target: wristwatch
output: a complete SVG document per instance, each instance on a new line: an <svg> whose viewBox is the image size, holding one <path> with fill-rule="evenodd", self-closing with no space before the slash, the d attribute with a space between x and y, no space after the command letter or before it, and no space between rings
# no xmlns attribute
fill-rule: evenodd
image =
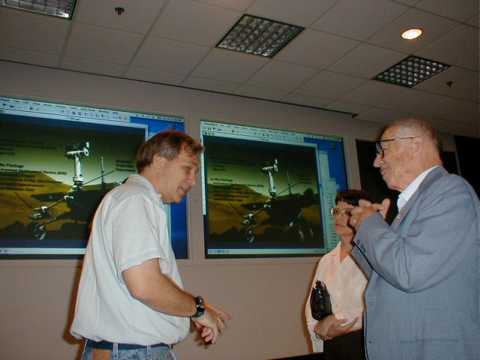
<svg viewBox="0 0 480 360"><path fill-rule="evenodd" d="M196 309L195 315L194 313L190 318L194 320L199 318L204 314L205 310L205 305L203 297L199 296L194 297Z"/></svg>

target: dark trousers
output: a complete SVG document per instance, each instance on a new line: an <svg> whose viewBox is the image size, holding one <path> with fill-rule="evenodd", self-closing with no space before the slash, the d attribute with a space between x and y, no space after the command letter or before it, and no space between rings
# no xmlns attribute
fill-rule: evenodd
<svg viewBox="0 0 480 360"><path fill-rule="evenodd" d="M324 342L324 360L364 360L365 358L363 332L363 330L358 330L335 338Z"/></svg>

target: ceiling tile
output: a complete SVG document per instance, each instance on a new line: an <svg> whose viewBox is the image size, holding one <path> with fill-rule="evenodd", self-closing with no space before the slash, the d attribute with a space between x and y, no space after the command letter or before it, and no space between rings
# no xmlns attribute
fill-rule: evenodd
<svg viewBox="0 0 480 360"><path fill-rule="evenodd" d="M155 69L164 72L170 72L187 75L206 55L210 49L208 47L184 43L168 39L149 36L141 47L132 63L133 66Z"/></svg>
<svg viewBox="0 0 480 360"><path fill-rule="evenodd" d="M419 2L420 1L422 0L391 0L398 3L406 4L404 5L412 6Z"/></svg>
<svg viewBox="0 0 480 360"><path fill-rule="evenodd" d="M479 51L479 29L466 25L461 25L451 32L440 38L416 53L417 55L444 62L451 65L456 65L466 67L470 69L477 70L479 69L479 59L478 55Z"/></svg>
<svg viewBox="0 0 480 360"><path fill-rule="evenodd" d="M385 25L393 20L406 11L408 7L386 0L340 0L325 14L316 22L310 27L323 31L362 40L366 39L372 35Z"/></svg>
<svg viewBox="0 0 480 360"><path fill-rule="evenodd" d="M200 2L216 5L229 9L235 10L242 11L246 10L255 0L197 0Z"/></svg>
<svg viewBox="0 0 480 360"><path fill-rule="evenodd" d="M306 27L310 25L315 21L337 1L335 0L324 0L320 1L316 0L297 0L293 1L289 0L257 0L248 10L249 14L260 16L293 24Z"/></svg>
<svg viewBox="0 0 480 360"><path fill-rule="evenodd" d="M151 35L172 39L195 44L212 46L219 42L222 38L241 16L241 12L225 9L220 7L189 0L176 0L169 3L161 15L152 29Z"/></svg>
<svg viewBox="0 0 480 360"><path fill-rule="evenodd" d="M468 20L472 14L478 12L478 7L479 3L478 0L423 0L418 3L414 6L423 10L426 10L439 15L457 20L462 22Z"/></svg>
<svg viewBox="0 0 480 360"><path fill-rule="evenodd" d="M467 22L467 24L474 26L478 28L480 26L480 22L479 13L477 12L475 16L471 17Z"/></svg>
<svg viewBox="0 0 480 360"><path fill-rule="evenodd" d="M313 30L306 29L286 47L277 54L276 59L318 69L322 69L333 63L339 59L350 50L360 43L357 41L348 39Z"/></svg>
<svg viewBox="0 0 480 360"><path fill-rule="evenodd" d="M127 67L126 65L115 64L107 62L97 61L93 59L84 59L65 57L61 63L61 67L65 69L97 74L103 74L113 76L118 76L123 75Z"/></svg>
<svg viewBox="0 0 480 360"><path fill-rule="evenodd" d="M480 128L478 78L478 7L473 9L474 0L297 0L148 0L138 1L116 0L81 0L72 21L7 9L0 7L0 59L85 72L103 74L135 80L277 100L302 105L360 114L362 118L384 122L408 114L429 118L444 129L458 133L468 131L478 135ZM244 12L308 27L273 59L264 58L211 48ZM370 80L375 75L411 53L452 64L451 68L411 89ZM422 26L426 34L417 41L407 42L400 38L400 31L410 25ZM125 6L126 12L119 17L113 10L115 6ZM453 84L449 88L445 82L452 80Z"/></svg>
<svg viewBox="0 0 480 360"><path fill-rule="evenodd" d="M431 93L418 89L410 89L411 93L415 95L415 99L411 101L412 105L411 107L412 111L416 114L420 114L432 116L432 115L439 116L443 115L443 111L444 105L449 98L438 94ZM396 106L402 106L401 104Z"/></svg>
<svg viewBox="0 0 480 360"><path fill-rule="evenodd" d="M443 117L461 123L474 123L478 124L480 120L478 110L478 106L476 102L454 99L447 97L443 97L443 101L439 102L437 107L430 112L439 117Z"/></svg>
<svg viewBox="0 0 480 360"><path fill-rule="evenodd" d="M304 94L300 92L294 92L289 94L282 99L284 102L302 105L315 107L326 108L328 104L330 104L335 100L319 96L311 95Z"/></svg>
<svg viewBox="0 0 480 360"><path fill-rule="evenodd" d="M386 108L411 108L411 99L414 94L411 89L403 87L372 80L369 80L353 90L351 92L347 93L339 98L340 101L344 101Z"/></svg>
<svg viewBox="0 0 480 360"><path fill-rule="evenodd" d="M54 67L58 66L60 56L56 54L19 49L11 48L13 47L0 46L0 59L38 65Z"/></svg>
<svg viewBox="0 0 480 360"><path fill-rule="evenodd" d="M469 136L478 136L479 132L478 125L473 124L459 123L454 121L439 117L425 117L424 119L428 121L434 125L437 130L458 135Z"/></svg>
<svg viewBox="0 0 480 360"><path fill-rule="evenodd" d="M335 99L341 96L359 86L366 80L354 77L353 77L327 71L322 71L299 88L298 91L305 94L319 96L332 99Z"/></svg>
<svg viewBox="0 0 480 360"><path fill-rule="evenodd" d="M287 95L288 91L281 89L273 87L244 84L239 87L234 93L239 95L258 98L274 100L279 101Z"/></svg>
<svg viewBox="0 0 480 360"><path fill-rule="evenodd" d="M100 1L94 0L77 1L77 7L74 13L74 21L135 33L146 34L156 18L159 12L167 0L147 0L137 1L133 4L126 0L104 0ZM126 10L120 15L116 14L115 7L122 7Z"/></svg>
<svg viewBox="0 0 480 360"><path fill-rule="evenodd" d="M214 49L191 74L192 76L237 82L244 82L269 61L268 59L262 57L235 52L226 50Z"/></svg>
<svg viewBox="0 0 480 360"><path fill-rule="evenodd" d="M66 39L71 22L68 20L21 11L0 7L0 33L1 35L0 48L6 47L10 47L32 51L60 54Z"/></svg>
<svg viewBox="0 0 480 360"><path fill-rule="evenodd" d="M312 77L317 71L317 70L310 68L296 65L274 60L272 60L257 72L247 83L254 85L274 86L286 90L292 90L296 88L308 79Z"/></svg>
<svg viewBox="0 0 480 360"><path fill-rule="evenodd" d="M367 78L371 78L402 60L407 55L402 53L391 50L363 43L348 53L342 58L328 68L330 70L355 76Z"/></svg>
<svg viewBox="0 0 480 360"><path fill-rule="evenodd" d="M372 108L372 106L368 105L358 104L349 102L341 101L335 101L327 106L328 109L330 109L338 111L349 112L349 113L358 114L367 112L368 110Z"/></svg>
<svg viewBox="0 0 480 360"><path fill-rule="evenodd" d="M358 119L365 120L382 123L389 123L395 120L405 117L411 116L411 114L406 112L400 112L396 110L387 109L375 107L372 108L365 112L363 112L358 115Z"/></svg>
<svg viewBox="0 0 480 360"><path fill-rule="evenodd" d="M240 84L235 82L218 80L189 76L184 82L183 80L182 86L190 87L198 89L203 89L207 90L223 92L228 93L232 93L238 88Z"/></svg>
<svg viewBox="0 0 480 360"><path fill-rule="evenodd" d="M455 98L461 98L473 101L476 101L479 93L479 76L478 72L473 71L453 66L445 71L415 86L416 89L429 91ZM451 85L446 84L451 81Z"/></svg>
<svg viewBox="0 0 480 360"><path fill-rule="evenodd" d="M179 85L184 79L186 74L180 74L169 71L163 71L158 68L147 68L136 66L131 66L129 70L126 72L125 77L127 78L140 80L150 82L159 83L174 84Z"/></svg>
<svg viewBox="0 0 480 360"><path fill-rule="evenodd" d="M129 33L121 31L108 29L90 25L78 23L74 25L67 44L65 56L74 58L85 59L93 59L97 61L108 62L119 64L128 64L142 40L142 36L137 34Z"/></svg>
<svg viewBox="0 0 480 360"><path fill-rule="evenodd" d="M391 23L387 25L368 40L368 42L380 46L407 53L412 53L420 49L451 30L459 24L439 16L430 14L426 12L414 9L410 9L405 13ZM405 40L401 38L401 33L406 30L413 27L419 27L423 29L423 33L421 37L415 40Z"/></svg>

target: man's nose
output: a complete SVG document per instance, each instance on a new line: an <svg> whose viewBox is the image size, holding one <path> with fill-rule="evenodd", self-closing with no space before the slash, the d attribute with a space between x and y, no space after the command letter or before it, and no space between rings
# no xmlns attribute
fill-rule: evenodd
<svg viewBox="0 0 480 360"><path fill-rule="evenodd" d="M383 156L379 153L377 153L375 158L373 164L374 167L379 168L381 165L382 159L383 161Z"/></svg>
<svg viewBox="0 0 480 360"><path fill-rule="evenodd" d="M197 181L197 175L195 172L189 176L188 181L190 185L191 187L192 185L192 187L196 185Z"/></svg>

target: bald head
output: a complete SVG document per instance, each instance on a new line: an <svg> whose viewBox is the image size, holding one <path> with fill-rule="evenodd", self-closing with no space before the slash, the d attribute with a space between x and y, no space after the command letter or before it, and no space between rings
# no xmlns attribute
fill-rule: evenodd
<svg viewBox="0 0 480 360"><path fill-rule="evenodd" d="M399 129L399 135L406 136L421 136L428 141L439 150L440 147L437 132L432 126L431 124L423 120L418 119L414 118L403 118L395 121L386 127L383 132L389 128L395 127Z"/></svg>
<svg viewBox="0 0 480 360"><path fill-rule="evenodd" d="M376 157L374 162L374 166L379 168L383 177L389 188L400 191L403 191L415 178L426 170L441 163L439 148L439 143L436 131L430 124L422 120L410 118L395 121L386 127L379 140L382 150Z"/></svg>

